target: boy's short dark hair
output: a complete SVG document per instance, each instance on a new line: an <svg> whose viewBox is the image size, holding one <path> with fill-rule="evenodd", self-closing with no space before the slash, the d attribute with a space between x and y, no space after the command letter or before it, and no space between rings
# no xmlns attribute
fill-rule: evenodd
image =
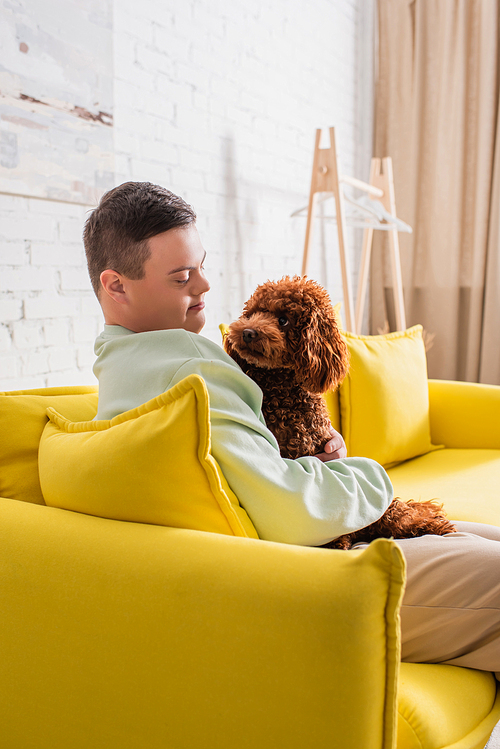
<svg viewBox="0 0 500 749"><path fill-rule="evenodd" d="M140 279L144 277L144 264L151 254L147 240L154 236L171 229L189 225L197 220L195 212L185 201L163 187L147 182L127 182L104 194L97 208L93 210L85 224L83 238L91 283L98 298L101 290L100 276L103 270L111 269L131 279Z"/></svg>

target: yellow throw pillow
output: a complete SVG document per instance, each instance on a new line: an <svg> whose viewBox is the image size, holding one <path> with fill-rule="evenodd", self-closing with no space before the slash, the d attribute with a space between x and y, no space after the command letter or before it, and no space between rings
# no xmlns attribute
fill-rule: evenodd
<svg viewBox="0 0 500 749"><path fill-rule="evenodd" d="M38 451L40 439L47 420L46 410L50 405L61 411L65 416L76 420L93 418L97 411L97 391L95 387L83 386L38 389L0 393L0 497L40 504L44 504L38 473Z"/></svg>
<svg viewBox="0 0 500 749"><path fill-rule="evenodd" d="M223 343L225 338L228 335L229 331L229 325L222 323L220 325L219 323L219 328L222 338Z"/></svg>
<svg viewBox="0 0 500 749"><path fill-rule="evenodd" d="M421 324L404 331L375 336L358 336L344 332L350 354L350 370L340 389L341 425L349 456L362 456L371 458L387 467L428 452L437 448L431 443L430 434L428 385L426 357Z"/></svg>
<svg viewBox="0 0 500 749"><path fill-rule="evenodd" d="M248 516L229 487L210 451L209 399L205 383L199 375L190 375L168 391L140 406L108 420L75 423L61 416L53 408L48 411L49 421L40 440L39 469L42 492L47 505L108 518L257 538L257 534Z"/></svg>

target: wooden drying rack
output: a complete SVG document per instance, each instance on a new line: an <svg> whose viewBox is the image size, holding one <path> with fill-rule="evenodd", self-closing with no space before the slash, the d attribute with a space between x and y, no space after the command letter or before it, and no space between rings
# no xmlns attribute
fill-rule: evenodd
<svg viewBox="0 0 500 749"><path fill-rule="evenodd" d="M340 174L336 147L335 128L329 128L330 144L328 148L320 148L321 129L316 130L316 134L310 194L308 203L306 233L301 274L306 275L312 239L316 208L319 194L329 194L334 197L335 203L344 304L346 330L358 334L361 330L367 292L373 235L377 227L369 226L364 229L363 242L355 311L351 286L346 239L346 221L343 194L341 184L345 183L364 191L372 198L379 200L387 211L396 219L395 197L392 164L392 158L372 158L369 183ZM397 227L388 229L394 302L397 330L404 330L406 326L398 233Z"/></svg>

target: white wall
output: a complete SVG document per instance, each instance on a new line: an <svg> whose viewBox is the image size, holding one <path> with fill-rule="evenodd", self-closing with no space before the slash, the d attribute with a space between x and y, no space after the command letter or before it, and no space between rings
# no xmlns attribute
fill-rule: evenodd
<svg viewBox="0 0 500 749"><path fill-rule="evenodd" d="M233 320L256 285L266 279L300 271L305 218L289 218L293 210L307 203L315 129L335 125L342 170L367 179L371 146L372 49L372 0L312 0L307 4L293 0L186 0L182 4L172 0L115 0L113 22L114 64L114 156L116 185L128 179L158 182L184 197L197 210L199 231L208 253L206 270L213 287L207 299L207 336L219 342L218 322ZM80 234L88 207L75 204L0 194L0 390L69 384L92 384L93 340L103 322L86 274ZM310 273L328 287L334 302L342 298L334 229L331 224L317 230Z"/></svg>

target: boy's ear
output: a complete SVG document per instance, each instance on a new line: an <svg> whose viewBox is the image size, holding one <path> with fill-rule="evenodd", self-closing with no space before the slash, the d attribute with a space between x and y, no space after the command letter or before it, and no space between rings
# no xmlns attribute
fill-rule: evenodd
<svg viewBox="0 0 500 749"><path fill-rule="evenodd" d="M111 299L120 304L125 304L127 300L126 291L124 287L122 276L114 270L108 269L102 272L100 276L100 280L103 290Z"/></svg>

